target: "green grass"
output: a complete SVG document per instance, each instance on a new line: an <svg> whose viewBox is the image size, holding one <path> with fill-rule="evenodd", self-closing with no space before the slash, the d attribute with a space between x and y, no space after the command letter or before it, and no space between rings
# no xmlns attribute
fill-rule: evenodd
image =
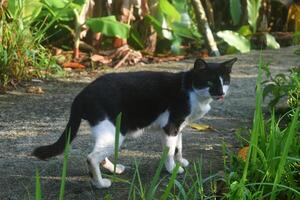
<svg viewBox="0 0 300 200"><path fill-rule="evenodd" d="M250 132L250 141L248 141L249 149L246 161L240 160L235 154L231 159L232 163L226 173L228 175L234 173L235 177L227 180L229 192L225 193L228 199L262 199L266 198L271 200L278 199L296 199L300 198L299 193L300 185L298 180L300 168L299 165L299 153L300 151L299 134L296 134L299 127L299 107L292 111L293 116L289 125L285 128L279 127L280 119L277 122L274 110L269 121L264 120L262 109L262 104L261 69L262 63L260 60L256 91L256 108L254 117L252 130ZM293 164L297 167L292 168Z"/></svg>
<svg viewBox="0 0 300 200"><path fill-rule="evenodd" d="M67 166L68 160L70 149L70 133L71 133L69 129L69 132L67 136L67 140L65 148L64 153L63 168L61 178L61 183L59 196L59 200L63 200L64 199L65 185L67 170Z"/></svg>
<svg viewBox="0 0 300 200"><path fill-rule="evenodd" d="M35 193L35 200L41 200L42 198L41 186L40 179L39 171L37 169L36 171L36 176L35 174L36 178Z"/></svg>
<svg viewBox="0 0 300 200"><path fill-rule="evenodd" d="M115 177L116 168L117 164L118 157L119 147L119 141L120 131L121 123L122 113L119 113L116 119L116 121L115 128L116 126L115 135L115 142L114 157L114 170L113 175L114 173L114 179Z"/></svg>
<svg viewBox="0 0 300 200"><path fill-rule="evenodd" d="M15 16L10 16L0 5L0 77L0 90L5 91L10 86L14 86L22 80L27 80L34 77L37 78L43 78L62 72L61 68L56 64L56 60L52 57L50 51L43 47L41 44L44 34L46 30L31 26L32 22L22 19L22 12L16 12Z"/></svg>

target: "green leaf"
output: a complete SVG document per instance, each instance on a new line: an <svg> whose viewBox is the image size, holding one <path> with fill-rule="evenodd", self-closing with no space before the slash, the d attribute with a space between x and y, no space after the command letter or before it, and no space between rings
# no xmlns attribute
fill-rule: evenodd
<svg viewBox="0 0 300 200"><path fill-rule="evenodd" d="M169 2L168 0L159 0L159 8L161 12L165 14L170 21L180 21L181 17L180 13L178 12L174 6L170 3Z"/></svg>
<svg viewBox="0 0 300 200"><path fill-rule="evenodd" d="M252 35L253 34L251 30L250 31L250 26L248 25L244 25L243 27L242 25L238 31L239 34L244 36L247 37Z"/></svg>
<svg viewBox="0 0 300 200"><path fill-rule="evenodd" d="M43 0L44 2L44 6L47 10L54 18L55 20L64 21L70 21L74 19L74 14L73 10L70 6L70 5L69 1L65 0ZM45 14L47 15L49 13Z"/></svg>
<svg viewBox="0 0 300 200"><path fill-rule="evenodd" d="M182 23L176 22L175 21L172 25L172 29L174 33L175 34L182 37L193 39L200 39L201 37L201 36L197 31L193 31L193 29L192 29L187 25Z"/></svg>
<svg viewBox="0 0 300 200"><path fill-rule="evenodd" d="M240 19L242 10L241 8L241 4L240 0L230 0L230 11L231 17L233 21L233 24L236 25L240 22Z"/></svg>
<svg viewBox="0 0 300 200"><path fill-rule="evenodd" d="M162 27L160 22L154 17L150 15L146 15L144 18L147 23L151 24L157 33L158 33L159 37L163 37L162 31Z"/></svg>
<svg viewBox="0 0 300 200"><path fill-rule="evenodd" d="M173 0L172 3L176 9L177 11L182 12L180 13L186 12L187 5L185 0Z"/></svg>
<svg viewBox="0 0 300 200"><path fill-rule="evenodd" d="M250 42L248 39L241 35L235 32L227 30L223 31L221 31L217 32L217 36L223 39L229 45L234 47L238 50L243 53L251 51L250 50Z"/></svg>
<svg viewBox="0 0 300 200"><path fill-rule="evenodd" d="M32 20L38 16L42 8L42 2L41 4L40 0L15 0L13 1L8 1L8 10L12 16L13 17L17 17L15 16L19 13L17 12L21 12L23 20L29 21Z"/></svg>
<svg viewBox="0 0 300 200"><path fill-rule="evenodd" d="M44 0L44 4L45 3L50 6L54 8L61 9L65 8L66 7L69 2L70 4L69 0Z"/></svg>
<svg viewBox="0 0 300 200"><path fill-rule="evenodd" d="M254 33L256 32L256 28L257 20L259 16L259 10L261 6L261 1L263 0L247 0L247 6L248 18L248 22L252 28Z"/></svg>
<svg viewBox="0 0 300 200"><path fill-rule="evenodd" d="M79 10L81 10L85 1L86 0L43 0L45 7L48 11L49 12L54 16L56 20L65 21L71 21L73 20L75 15L74 13L74 9Z"/></svg>
<svg viewBox="0 0 300 200"><path fill-rule="evenodd" d="M90 18L86 20L86 25L90 27L94 32L100 32L108 36L117 37L121 38L126 39L130 36L129 35L130 26L126 24L119 22L116 20L115 16L108 16L106 17L94 18Z"/></svg>
<svg viewBox="0 0 300 200"><path fill-rule="evenodd" d="M272 34L266 33L265 35L266 37L267 47L274 49L279 49L280 47L279 43L278 43L274 37L275 36L270 35Z"/></svg>

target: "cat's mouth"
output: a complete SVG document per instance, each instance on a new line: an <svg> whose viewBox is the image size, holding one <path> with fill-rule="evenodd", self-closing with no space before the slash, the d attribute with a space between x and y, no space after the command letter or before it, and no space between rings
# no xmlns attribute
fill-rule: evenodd
<svg viewBox="0 0 300 200"><path fill-rule="evenodd" d="M222 95L218 96L213 96L211 97L215 100L224 100L225 95Z"/></svg>

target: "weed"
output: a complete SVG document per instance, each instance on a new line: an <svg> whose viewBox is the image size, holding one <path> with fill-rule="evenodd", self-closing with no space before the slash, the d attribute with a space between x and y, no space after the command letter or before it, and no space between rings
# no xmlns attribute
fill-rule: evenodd
<svg viewBox="0 0 300 200"><path fill-rule="evenodd" d="M23 19L22 12L15 12L14 17L10 16L8 12L4 10L4 8L0 7L0 42L0 90L5 90L9 86L15 86L18 82L34 77L45 77L53 73L61 70L52 57L49 51L40 44L42 35L46 31L31 27L31 22Z"/></svg>

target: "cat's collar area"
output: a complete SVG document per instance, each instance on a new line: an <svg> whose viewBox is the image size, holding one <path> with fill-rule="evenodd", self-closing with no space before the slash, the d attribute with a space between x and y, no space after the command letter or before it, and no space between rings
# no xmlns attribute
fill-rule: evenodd
<svg viewBox="0 0 300 200"><path fill-rule="evenodd" d="M193 87L191 92L189 93L193 96L199 101L199 103L210 103L214 100L213 99L209 93L209 89L208 88L198 89L197 89Z"/></svg>

